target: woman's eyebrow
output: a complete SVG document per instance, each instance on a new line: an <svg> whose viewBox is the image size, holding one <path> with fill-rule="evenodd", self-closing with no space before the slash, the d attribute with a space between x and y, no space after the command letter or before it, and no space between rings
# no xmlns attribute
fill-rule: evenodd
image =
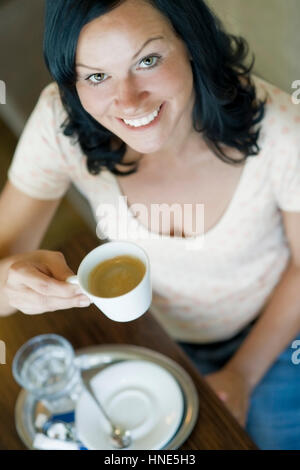
<svg viewBox="0 0 300 470"><path fill-rule="evenodd" d="M138 52L133 56L132 60L136 59L138 56L142 51L149 43L153 41L158 40L164 39L164 37L163 36L159 36L157 37L151 38L147 40L146 41L142 46ZM94 67L85 65L80 63L76 64L77 67L82 67L95 70L96 69L101 70L104 68L97 66L99 67Z"/></svg>

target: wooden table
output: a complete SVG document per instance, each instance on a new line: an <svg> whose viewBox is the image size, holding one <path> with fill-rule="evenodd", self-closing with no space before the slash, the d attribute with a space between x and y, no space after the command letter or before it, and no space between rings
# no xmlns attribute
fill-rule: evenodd
<svg viewBox="0 0 300 470"><path fill-rule="evenodd" d="M109 344L130 344L146 347L164 354L174 360L184 368L193 380L199 395L199 418L190 436L181 448L186 450L219 449L257 449L250 438L211 390L185 353L165 332L149 312L137 320L129 323L117 323L106 318L94 305L87 308L76 308L33 316L17 313L8 317L0 318L0 340L4 341L6 346L6 364L0 364L0 449L16 450L25 448L17 434L14 421L14 408L20 388L13 378L11 368L13 358L18 349L28 340L32 337L40 334L55 333L66 337L76 350L90 345ZM99 245L99 240L90 233L85 232L79 234L59 249L63 252L70 267L75 273L80 262L87 252Z"/></svg>

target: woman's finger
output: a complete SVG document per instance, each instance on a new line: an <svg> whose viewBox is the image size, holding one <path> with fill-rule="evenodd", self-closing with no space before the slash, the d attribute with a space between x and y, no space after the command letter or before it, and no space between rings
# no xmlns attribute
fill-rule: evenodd
<svg viewBox="0 0 300 470"><path fill-rule="evenodd" d="M78 295L67 298L58 297L54 296L45 296L36 292L30 288L24 287L22 291L19 295L14 297L11 301L10 304L17 309L27 314L37 314L52 311L62 310L72 308L88 306L91 304L90 300L87 296L83 295Z"/></svg>
<svg viewBox="0 0 300 470"><path fill-rule="evenodd" d="M23 285L43 295L56 297L69 298L81 292L79 286L73 285L63 281L61 281L47 275L31 262L20 261L13 264L9 269L7 281L8 287L16 286L16 284Z"/></svg>

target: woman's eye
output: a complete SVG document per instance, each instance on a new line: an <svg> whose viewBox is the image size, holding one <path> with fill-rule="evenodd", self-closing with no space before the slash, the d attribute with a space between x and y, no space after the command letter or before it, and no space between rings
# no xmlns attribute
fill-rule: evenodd
<svg viewBox="0 0 300 470"><path fill-rule="evenodd" d="M141 68L149 68L153 67L157 65L161 58L161 56L155 55L151 56L149 56L143 59L142 58L141 64L143 63L147 66Z"/></svg>
<svg viewBox="0 0 300 470"><path fill-rule="evenodd" d="M103 76L107 75L103 73L95 73L97 74L93 74L88 77L87 76L87 80L90 85L97 86L99 84L104 81L104 80Z"/></svg>

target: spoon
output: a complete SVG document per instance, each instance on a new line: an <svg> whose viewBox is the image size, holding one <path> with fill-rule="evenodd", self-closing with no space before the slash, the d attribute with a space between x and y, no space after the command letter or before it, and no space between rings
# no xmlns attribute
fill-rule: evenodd
<svg viewBox="0 0 300 470"><path fill-rule="evenodd" d="M94 400L98 406L103 415L111 427L111 441L113 446L120 449L124 448L129 447L132 441L130 430L126 430L119 426L115 425L107 414L104 408L92 389L90 382L95 375L98 374L99 370L98 368L95 369L89 369L85 370L81 369L81 375L83 383L86 389L90 395Z"/></svg>

